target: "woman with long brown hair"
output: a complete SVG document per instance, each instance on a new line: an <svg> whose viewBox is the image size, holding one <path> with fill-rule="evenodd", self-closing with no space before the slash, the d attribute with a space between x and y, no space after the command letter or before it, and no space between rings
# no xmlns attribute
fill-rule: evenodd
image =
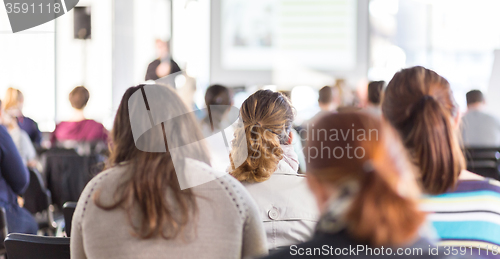
<svg viewBox="0 0 500 259"><path fill-rule="evenodd" d="M383 115L388 122L397 129L404 145L408 151L412 161L418 168L418 177L421 183L424 193L428 195L423 201L422 209L431 213L429 217L433 224L443 244L459 246L481 246L485 249L492 249L491 244L500 245L500 210L491 204L500 204L500 183L492 179L484 178L465 170L465 159L459 144L458 131L460 118L459 109L455 101L449 84L447 80L433 71L422 67L413 67L397 72L387 86L382 104Z"/></svg>
<svg viewBox="0 0 500 259"><path fill-rule="evenodd" d="M165 256L169 258L237 258L267 254L264 230L258 216L256 206L242 185L230 176L218 173L209 166L209 159L204 146L202 134L192 113L190 113L174 90L168 87L156 85L130 87L125 93L118 109L111 134L110 155L108 169L91 180L81 195L73 218L71 242L71 258L159 258Z"/></svg>
<svg viewBox="0 0 500 259"><path fill-rule="evenodd" d="M286 250L266 258L298 258L315 257L333 258L337 256L357 256L364 257L376 255L429 258L429 242L419 236L419 232L426 216L418 208L419 189L413 173L414 168L409 162L403 147L391 128L384 124L377 118L371 115L359 112L360 113L341 113L324 115L316 123L314 128L310 129L306 149L312 153L307 163L307 179L322 215L316 227L316 231L312 239L305 243L291 246Z"/></svg>
<svg viewBox="0 0 500 259"><path fill-rule="evenodd" d="M267 240L269 249L274 249L305 241L310 238L319 215L314 204L314 198L308 189L304 175L298 174L298 160L292 145L292 122L294 118L294 111L287 97L280 93L267 90L259 90L248 98L242 105L240 112L241 120L240 126L235 131L235 138L230 156L233 170L229 173L241 181L256 201L260 211L260 215L267 233ZM246 150L242 150L242 146L246 146Z"/></svg>

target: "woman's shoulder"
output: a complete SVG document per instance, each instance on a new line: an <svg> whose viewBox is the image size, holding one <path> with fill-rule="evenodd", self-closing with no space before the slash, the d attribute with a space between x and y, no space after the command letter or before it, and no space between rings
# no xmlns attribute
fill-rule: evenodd
<svg viewBox="0 0 500 259"><path fill-rule="evenodd" d="M186 171L191 175L197 175L197 179L202 179L203 183L196 184L192 182L189 182L195 192L204 197L212 198L216 197L220 197L225 200L222 202L227 202L231 203L234 210L239 212L243 218L246 218L246 212L250 207L255 206L252 197L241 183L229 174L226 172L222 172L212 168L207 164L203 162L188 158L186 161Z"/></svg>
<svg viewBox="0 0 500 259"><path fill-rule="evenodd" d="M114 192L121 182L125 179L124 174L125 176L127 165L118 165L105 170L94 177L89 181L82 192L81 197L80 195L79 203L88 203L91 198L96 191L100 191L100 197L113 197Z"/></svg>
<svg viewBox="0 0 500 259"><path fill-rule="evenodd" d="M497 180L490 178L481 178L483 179L467 180L459 180L456 187L453 191L453 193L478 192L479 191L488 191L498 193L500 193L500 182Z"/></svg>

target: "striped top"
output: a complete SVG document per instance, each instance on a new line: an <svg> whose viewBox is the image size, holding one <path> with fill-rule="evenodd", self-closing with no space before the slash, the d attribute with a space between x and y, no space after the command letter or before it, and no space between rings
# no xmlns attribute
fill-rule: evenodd
<svg viewBox="0 0 500 259"><path fill-rule="evenodd" d="M428 218L434 227L440 239L439 245L448 246L471 246L492 249L493 245L500 246L500 182L487 178L483 180L462 180L458 182L455 190L450 192L434 196L427 196L423 198L421 205L421 209L429 213Z"/></svg>

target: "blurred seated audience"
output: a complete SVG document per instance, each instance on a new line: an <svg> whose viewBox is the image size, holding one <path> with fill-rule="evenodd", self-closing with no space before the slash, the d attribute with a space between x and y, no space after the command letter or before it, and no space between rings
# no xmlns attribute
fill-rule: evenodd
<svg viewBox="0 0 500 259"><path fill-rule="evenodd" d="M269 90L259 90L246 99L240 110L241 123L235 131L235 138L231 152L232 169L230 173L245 186L257 203L260 217L266 230L269 249L275 249L308 240L313 234L314 227L319 216L318 210L314 204L314 198L307 186L305 177L297 173L299 167L297 155L292 145L292 125L294 114L290 101L280 93ZM246 146L247 152L243 152L238 147Z"/></svg>
<svg viewBox="0 0 500 259"><path fill-rule="evenodd" d="M69 101L74 109L72 117L67 121L59 122L51 136L52 145L60 145L68 148L67 142L70 146L77 142L100 142L107 143L107 131L102 124L93 120L84 118L84 109L90 97L89 92L84 86L78 86L71 91L69 95Z"/></svg>
<svg viewBox="0 0 500 259"><path fill-rule="evenodd" d="M35 167L37 163L35 159L36 157L36 152L34 147L28 135L25 131L20 128L15 118L8 113L4 112L2 106L1 107L2 102L0 100L0 124L6 127L25 165L31 167Z"/></svg>
<svg viewBox="0 0 500 259"><path fill-rule="evenodd" d="M455 101L448 81L433 71L422 67L413 67L397 72L386 88L382 104L383 117L393 126L397 129L412 160L418 168L418 178L426 196L422 199L421 209L430 213L429 218L437 232L443 244L453 246L489 246L491 250L493 245L500 245L500 216L498 207L491 204L500 204L500 182L492 179L485 178L465 170L465 159L459 144L459 108Z"/></svg>
<svg viewBox="0 0 500 259"><path fill-rule="evenodd" d="M158 58L151 62L148 66L145 78L146 81L151 80L156 80L163 77L167 76L167 75L176 73L181 71L181 70L177 63L172 59L169 48L169 42L161 40L162 39L157 39L155 43L156 48L156 52L158 56Z"/></svg>
<svg viewBox="0 0 500 259"><path fill-rule="evenodd" d="M464 146L469 147L500 147L500 120L499 120L485 111L486 105L485 99L481 91L477 90L473 90L466 93L467 107L467 111L462 118L462 137Z"/></svg>
<svg viewBox="0 0 500 259"><path fill-rule="evenodd" d="M421 249L422 254L412 254L413 257L420 258L441 257L429 255L429 241L420 236L419 232L425 220L425 214L418 209L418 201L420 192L410 163L399 140L390 127L382 123L377 117L363 113L347 113L327 114L319 119L314 130L310 130L308 134L316 134L323 131L332 134L332 131L349 132L356 128L355 138L337 138L333 135L322 134L319 138L309 138L306 150L316 150L318 156L311 156L307 164L307 180L309 188L313 192L317 206L322 213L315 230L314 236L307 242L291 246L265 258L336 258L340 252L349 255L349 248L355 248L360 253L352 254L364 258L374 254L377 248L380 256L380 247L391 248L393 258L397 248L414 248Z"/></svg>
<svg viewBox="0 0 500 259"><path fill-rule="evenodd" d="M381 111L380 104L382 97L383 89L385 82L383 81L373 81L368 84L368 100L367 105L364 110L374 115L380 116L381 115Z"/></svg>
<svg viewBox="0 0 500 259"><path fill-rule="evenodd" d="M35 147L39 147L41 143L42 136L37 123L30 118L24 116L22 112L24 104L24 96L20 90L12 88L8 88L5 95L4 100L3 108L5 112L16 118L18 124L20 128L26 132L29 136L31 141Z"/></svg>
<svg viewBox="0 0 500 259"><path fill-rule="evenodd" d="M166 256L172 258L243 258L261 256L267 253L265 234L255 203L242 185L228 174L224 174L216 179L194 187L181 185L181 181L190 177L201 178L220 174L209 166L210 162L206 149L202 141L194 141L204 139L198 123L173 88L156 85L130 87L125 93L118 108L111 134L111 147L108 169L97 176L89 183L80 197L73 217L71 241L71 259L88 258L157 258ZM148 116L139 108L144 107L145 99L155 117L176 118L180 115L189 114L181 118L163 122L152 126ZM155 147L163 148L164 152L146 152L141 150L150 150ZM147 129L140 137L135 135L138 128ZM151 96L150 91L164 96Z"/></svg>
<svg viewBox="0 0 500 259"><path fill-rule="evenodd" d="M18 199L18 195L22 195L28 187L30 179L29 178L29 173L20 156L13 141L5 127L0 124L0 207L4 208L6 212L7 224L9 233L16 233L37 234L38 229L38 225L33 216L25 209L19 206Z"/></svg>

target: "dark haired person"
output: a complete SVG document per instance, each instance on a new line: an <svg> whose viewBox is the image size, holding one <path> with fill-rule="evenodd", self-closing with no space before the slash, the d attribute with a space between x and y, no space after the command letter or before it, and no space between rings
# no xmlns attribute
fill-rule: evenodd
<svg viewBox="0 0 500 259"><path fill-rule="evenodd" d="M384 95L382 106L383 117L397 130L413 162L418 169L418 175L423 191L426 195L421 204L422 209L430 213L429 218L442 241L441 245L475 247L480 246L485 249L494 250L493 245L500 246L500 211L495 204L500 204L500 183L496 180L485 178L465 170L465 160L459 142L458 134L459 126L459 109L454 99L450 85L447 80L433 71L422 67L413 67L397 72L387 86Z"/></svg>
<svg viewBox="0 0 500 259"><path fill-rule="evenodd" d="M235 131L235 137L230 155L232 166L231 174L244 185L256 201L259 208L259 214L267 233L268 249L275 249L308 240L311 236L318 217L318 212L314 204L314 198L307 186L305 176L297 173L299 166L298 158L292 144L292 125L294 114L292 106L287 97L280 93L267 90L259 90L245 100L240 110L241 125ZM248 154L242 157L240 150L242 143L246 143ZM243 161L239 166L235 161Z"/></svg>
<svg viewBox="0 0 500 259"><path fill-rule="evenodd" d="M232 119L236 120L237 114L230 116L230 112L233 103L231 91L225 86L215 84L207 88L205 95L205 103L207 107L208 114L201 120L201 129L207 143L210 153L212 167L221 171L226 171L230 164L226 143L229 145L234 137L234 130L231 124L235 122L230 120ZM219 135L213 136L219 132L224 134L225 140Z"/></svg>
<svg viewBox="0 0 500 259"><path fill-rule="evenodd" d="M202 140L203 136L192 113L190 113L173 88L156 85L130 87L125 93L118 108L111 134L110 155L108 169L96 176L86 187L79 200L73 217L71 243L71 259L90 258L203 258L240 258L260 256L267 253L264 230L255 204L243 186L228 174L221 175L211 168L204 142L195 140ZM202 178L218 174L220 177L200 185L185 185L185 178ZM147 100L151 117L148 114L144 100ZM152 126L150 118L159 123ZM179 119L179 115L187 114Z"/></svg>
<svg viewBox="0 0 500 259"><path fill-rule="evenodd" d="M167 76L167 75L176 73L182 71L178 65L171 57L169 46L169 42L164 41L158 38L155 43L158 58L151 62L148 66L145 78L146 81L151 80L156 80L163 77Z"/></svg>
<svg viewBox="0 0 500 259"><path fill-rule="evenodd" d="M373 81L368 84L368 100L367 105L365 109L366 111L375 115L381 115L381 110L380 105L382 97L383 92L383 88L385 83L384 81Z"/></svg>
<svg viewBox="0 0 500 259"><path fill-rule="evenodd" d="M425 214L418 209L419 190L412 167L402 145L393 130L374 116L363 113L342 113L325 115L318 121L315 129L330 132L334 130L348 132L356 129L356 137L341 138L337 140L327 138L309 139L306 149L318 150L318 156L311 157L307 165L307 180L309 187L314 194L317 206L322 213L311 240L301 244L292 245L265 258L329 258L350 257L369 258L374 255L378 258L398 258L411 256L397 253L406 250L413 251L412 258L440 258L429 253L429 247L436 247L420 236L419 232L425 221ZM346 146L351 146L351 155L340 156L340 150L347 153ZM357 136L362 130L367 134L362 137ZM308 133L315 134L315 130ZM331 151L337 150L336 154Z"/></svg>
<svg viewBox="0 0 500 259"><path fill-rule="evenodd" d="M29 173L20 156L13 141L5 127L0 124L0 207L4 208L6 212L7 225L9 233L16 233L37 234L38 225L30 212L25 209L20 207L18 203L18 195L22 195L28 187L29 183Z"/></svg>
<svg viewBox="0 0 500 259"><path fill-rule="evenodd" d="M473 90L466 93L467 107L467 111L462 118L462 137L464 146L469 147L500 147L500 120L485 111L486 102L481 91L477 90Z"/></svg>
<svg viewBox="0 0 500 259"><path fill-rule="evenodd" d="M78 86L71 91L69 95L69 100L74 110L70 120L61 122L57 125L51 136L52 145L58 142L70 141L83 142L107 142L107 131L102 124L90 119L85 118L84 114L84 110L90 97L89 91L84 86Z"/></svg>
<svg viewBox="0 0 500 259"><path fill-rule="evenodd" d="M205 95L205 102L207 109L209 113L203 118L202 123L202 131L206 137L212 134L212 132L217 131L222 129L223 125L227 126L227 123L224 123L230 107L233 103L232 96L228 88L224 86L215 84L207 88Z"/></svg>

